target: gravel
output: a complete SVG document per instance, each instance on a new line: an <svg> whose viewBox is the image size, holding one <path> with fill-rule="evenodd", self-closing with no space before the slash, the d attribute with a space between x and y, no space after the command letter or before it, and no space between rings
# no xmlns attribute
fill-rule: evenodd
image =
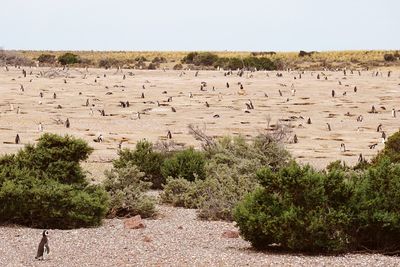
<svg viewBox="0 0 400 267"><path fill-rule="evenodd" d="M49 243L51 251L45 261L38 261L34 259L38 244L41 238L42 229L35 229L17 226L0 226L0 266L124 266L386 266L400 266L400 258L385 256L377 254L347 254L339 256L309 256L298 254L287 254L267 252L259 252L252 250L249 243L240 238L223 238L222 233L226 230L237 230L233 223L201 221L197 219L195 210L158 206L160 216L156 219L145 219L146 228L134 230L125 229L121 219L105 220L103 226L96 228L68 230L50 230Z"/></svg>

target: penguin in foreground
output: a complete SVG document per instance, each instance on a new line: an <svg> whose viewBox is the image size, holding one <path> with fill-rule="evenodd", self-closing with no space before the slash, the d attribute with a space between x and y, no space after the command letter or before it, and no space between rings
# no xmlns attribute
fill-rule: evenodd
<svg viewBox="0 0 400 267"><path fill-rule="evenodd" d="M43 232L43 236L39 244L37 254L38 255L34 258L40 260L44 260L45 255L49 254L50 250L48 243L48 239L47 237L49 234L48 230L44 230Z"/></svg>

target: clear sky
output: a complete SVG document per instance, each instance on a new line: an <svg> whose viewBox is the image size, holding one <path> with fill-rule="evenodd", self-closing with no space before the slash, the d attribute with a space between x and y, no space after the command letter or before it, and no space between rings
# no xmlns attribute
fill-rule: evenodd
<svg viewBox="0 0 400 267"><path fill-rule="evenodd" d="M216 50L264 51L335 50L388 49L400 49L400 0L225 0L145 0L141 1L125 0L0 0L0 47L7 49L52 50Z"/></svg>

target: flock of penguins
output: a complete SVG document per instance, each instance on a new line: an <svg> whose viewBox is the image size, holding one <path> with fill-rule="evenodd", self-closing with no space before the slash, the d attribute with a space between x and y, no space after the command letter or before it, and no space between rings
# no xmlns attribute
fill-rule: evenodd
<svg viewBox="0 0 400 267"><path fill-rule="evenodd" d="M400 103L400 94L399 80L392 71L360 70L350 70L344 69L317 71L297 71L289 70L280 72L252 71L239 70L233 71L196 71L192 70L174 71L165 69L153 71L155 75L139 78L142 72L151 73L152 71L122 69L120 68L104 70L96 69L42 68L14 66L6 66L0 74L12 79L10 83L18 96L6 98L9 94L4 88L0 88L3 96L0 105L0 125L2 114L26 114L19 98L29 96L36 106L52 105L59 116L45 123L39 117L35 120L37 132L42 133L48 124L55 124L69 130L76 121L82 121L70 110L74 108L71 102L66 108L58 99L71 97L71 101L75 99L68 90L53 91L40 85L33 85L36 80L53 82L58 81L57 86L72 86L80 98L78 115L82 117L82 113L100 123L102 117L108 117L109 128L91 135L94 143L112 142L104 137L111 132L118 132L118 127L114 128L115 123L130 123L121 119L142 120L158 107L165 111L169 109L169 117L182 111L184 116L174 120L187 125L196 117L199 124L205 117L197 116L203 111L215 108L208 120L215 120L208 124L217 129L219 123L228 130L225 134L230 134L229 129L236 129L240 134L240 127L251 136L263 129L270 130L276 125L265 126L265 121L270 111L279 123L288 123L293 130L291 136L287 141L291 149L295 151L298 144L320 140L317 136L307 137L307 132L302 130L316 123L308 111L316 105L331 105L336 110L329 110L329 115L322 121L319 113L318 128L313 133L320 131L335 132L334 119L341 113L339 120L343 123L343 118L348 118L354 126L355 133L344 133L334 139L338 141L338 150L344 153L351 151L352 146L347 143L345 134L354 135L369 128L362 126L366 117L371 121L371 115L380 114L394 120L376 121L375 131L381 136L376 139L369 140L365 146L372 150L386 141L389 134L385 128L392 130L399 128L396 105ZM367 110L354 106L355 101L351 102L347 98L360 98L360 103L369 103L361 99L370 80L379 85L382 81L393 89L390 94L382 97L369 106ZM3 140L4 144L21 144L24 137L24 129L11 129L16 131L14 141ZM116 150L121 148L130 138L111 138ZM176 133L183 133L173 129L165 129L162 139L173 139ZM316 102L312 102L312 98L309 92L319 90L319 84L325 93L329 86L329 93L313 95ZM136 79L137 88L131 91L124 82ZM150 127L156 131L163 129L160 121L152 121ZM90 82L91 94L84 91L88 83L78 83L79 78ZM365 160L362 152L348 154L357 157L358 162ZM116 108L127 110L130 115L121 117ZM167 87L163 81L164 77L175 77ZM101 87L102 96L92 93ZM346 111L344 104L358 112ZM241 122L234 122L239 127L231 127L236 118ZM118 99L106 100L114 95L118 95ZM196 103L197 113L192 111L194 103ZM375 98L374 93L369 92L369 98ZM108 101L110 111L102 101ZM391 106L381 105L384 100ZM256 129L255 123L264 125ZM318 81L318 87L311 84ZM331 82L324 86L322 82ZM247 116L248 120L243 120L243 116ZM142 122L135 127L139 129ZM378 85L376 92L381 90ZM140 102L141 110L137 109ZM320 124L326 124L323 129ZM225 115L232 113L229 118ZM302 84L303 79L308 82Z"/></svg>
<svg viewBox="0 0 400 267"><path fill-rule="evenodd" d="M192 80L194 76L199 81L197 89L188 90L185 100L179 105L182 109L186 106L185 123L191 123L190 99L199 98L208 92L212 92L207 98L197 102L201 104L200 112L204 109L208 109L221 103L223 98L229 98L228 103L237 103L237 99L242 104L242 108L225 106L225 110L220 108L221 114L213 111L211 119L220 119L233 110L238 114L229 118L239 117L239 114L250 116L260 107L262 114L266 115L267 108L273 105L279 106L275 112L280 121L297 125L291 126L294 130L288 142L293 146L301 144L306 138L300 134L302 129L314 124L313 117L301 114L319 102L322 106L326 106L334 100L340 98L342 102L337 102L333 105L342 115L339 121L343 122L343 118L350 118L350 124L354 126L355 132L348 135L354 135L358 132L372 129L361 126L367 116L370 121L376 113L381 115L382 121L376 120L376 128L371 130L379 134L379 138L371 140L365 146L372 150L380 143L384 144L388 136L385 126L393 130L398 129L400 125L397 119L397 111L395 104L400 104L400 85L398 77L389 81L393 72L389 71L349 70L343 70L329 71L337 76L327 75L328 71L313 72L311 71L263 72L241 70L235 71L200 72L196 71L171 71L177 77L176 86L186 86L178 83L179 79ZM31 83L35 79L61 79L65 85L75 78L70 75L68 68L58 69L35 68L30 70L17 66L10 67L6 66L3 72L8 73L12 67L17 74L17 78L11 78L11 84L19 84L17 98L12 98L16 102L11 104L11 98L6 98L10 93L1 87L1 96L0 125L4 114L26 114L18 104L18 98L22 98L27 91L32 90L28 84L21 83L21 79L25 78L24 82ZM136 92L137 96L133 99L128 97L115 102L113 106L123 109L128 109L140 102L144 108L140 111L129 111L135 120L139 120L155 107L165 107L170 109L171 114L179 112L178 105L173 106L176 97L183 97L184 93L173 95L162 89L158 99L154 99L157 93L150 94L151 100L146 96L147 92L156 89L146 86L152 82L146 80ZM347 103L349 108L361 110L358 106L354 106L355 101L346 101L346 96L359 97L358 103L370 103L362 100L363 88L355 84L350 85L347 78L363 75L370 77L361 85L365 87L373 78L379 84L384 81L389 82L384 84L390 87L386 94L380 94L379 99L393 105L388 107L379 102L356 114L352 111L346 111L342 103ZM319 88L303 89L309 85L300 86L299 81L306 76L309 80L326 81L335 77L336 88L330 89L330 94L318 94L317 103L310 102L310 98L307 94ZM118 121L118 114L109 113L103 105L99 105L100 100L95 94L81 104L89 117L114 117ZM49 231L44 229L38 248L36 259L42 260L50 251L48 239ZM262 79L258 79L258 87L262 87L263 81L272 78L278 83L270 84L268 90L253 90L253 94L249 88L253 85L252 80L257 74L258 78L261 72ZM75 71L83 76L83 79L93 78L93 83L98 84L100 79L107 79L107 74L91 74L88 69ZM123 70L118 68L110 74L122 82L136 75L130 70ZM325 132L335 132L331 120L339 116L331 110L318 112L329 112L325 122ZM69 117L65 114L65 119L53 119L55 124L69 129L77 118ZM63 106L55 102L59 97L56 92L51 92L52 106L62 113ZM45 92L39 89L35 100L39 106L44 105ZM349 151L344 141L346 137L336 138L340 145L340 151L344 153ZM5 140L3 144L20 144L22 132L17 132L13 143ZM104 143L105 138L102 132L92 138L94 143ZM164 139L173 139L173 131L168 129L165 133ZM106 90L105 95L109 96L115 93L110 87L102 85ZM214 84L216 80L227 80L217 86L203 79L208 77ZM37 129L39 133L44 131L44 126L42 122L38 122ZM124 93L126 86L121 85L114 85L112 89L121 89ZM153 122L151 126L154 130L160 128L160 123ZM365 160L362 153L357 153L357 161ZM121 150L122 143L127 140L122 138L116 143ZM304 91L300 99L305 101L300 102L295 98L300 92ZM164 70L156 73L156 77L160 76L169 70ZM265 105L271 97L276 100L269 105ZM285 116L285 112L298 114L290 116ZM364 100L375 96L373 91L370 96L366 96ZM381 85L372 90L382 90ZM321 126L321 115L317 123ZM82 96L83 92L79 91L77 95ZM241 124L247 125L251 123L248 121ZM296 105L303 108L296 110ZM285 76L289 76L284 80L280 80ZM292 104L292 111L288 105ZM111 129L115 124L110 124ZM274 128L269 125L268 129ZM3 107L9 105L8 109Z"/></svg>

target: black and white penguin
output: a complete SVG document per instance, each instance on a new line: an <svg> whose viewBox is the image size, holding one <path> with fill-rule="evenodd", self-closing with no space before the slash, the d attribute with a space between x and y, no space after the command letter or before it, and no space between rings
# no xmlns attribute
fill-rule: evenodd
<svg viewBox="0 0 400 267"><path fill-rule="evenodd" d="M20 142L20 138L18 133L15 138L15 144L19 144Z"/></svg>
<svg viewBox="0 0 400 267"><path fill-rule="evenodd" d="M66 129L67 128L71 127L70 126L70 122L68 118L67 118L65 122Z"/></svg>
<svg viewBox="0 0 400 267"><path fill-rule="evenodd" d="M43 235L38 247L37 255L35 258L35 259L44 260L45 255L49 254L50 250L48 243L48 239L47 237L49 234L48 230L44 230L43 233Z"/></svg>

